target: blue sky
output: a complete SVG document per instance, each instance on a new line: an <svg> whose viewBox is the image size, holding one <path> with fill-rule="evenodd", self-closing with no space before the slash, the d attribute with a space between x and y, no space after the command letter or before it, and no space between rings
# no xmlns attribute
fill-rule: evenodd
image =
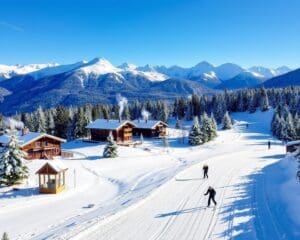
<svg viewBox="0 0 300 240"><path fill-rule="evenodd" d="M105 57L116 65L126 62L130 62L140 65L148 63L155 65L174 65L191 66L203 60L216 64L227 62L234 62L246 67L254 65L274 66L287 65L291 67L300 67L300 23L299 19L300 5L300 0L147 0L87 0L83 1L73 0L0 0L0 64L20 64L50 62L69 63L84 59L88 60L97 57Z"/></svg>

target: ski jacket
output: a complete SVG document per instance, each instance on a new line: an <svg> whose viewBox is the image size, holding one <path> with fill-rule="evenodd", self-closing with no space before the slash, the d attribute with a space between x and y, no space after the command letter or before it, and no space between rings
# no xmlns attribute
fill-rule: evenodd
<svg viewBox="0 0 300 240"><path fill-rule="evenodd" d="M208 193L210 197L214 197L216 195L216 191L212 188L213 189L208 189L206 193L203 195L208 195Z"/></svg>

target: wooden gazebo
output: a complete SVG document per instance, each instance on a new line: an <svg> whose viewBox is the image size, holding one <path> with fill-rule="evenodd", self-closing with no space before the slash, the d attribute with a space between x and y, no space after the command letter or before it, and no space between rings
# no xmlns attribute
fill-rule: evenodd
<svg viewBox="0 0 300 240"><path fill-rule="evenodd" d="M65 173L68 168L59 160L51 160L53 161L46 162L36 173L39 177L39 192L42 193L53 193L55 194L60 192L64 190L65 188Z"/></svg>

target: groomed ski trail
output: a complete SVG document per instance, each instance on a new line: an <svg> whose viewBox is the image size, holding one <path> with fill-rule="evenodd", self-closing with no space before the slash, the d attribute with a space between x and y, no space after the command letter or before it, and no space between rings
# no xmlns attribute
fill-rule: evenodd
<svg viewBox="0 0 300 240"><path fill-rule="evenodd" d="M276 158L271 157L282 154L284 150L283 146L279 144L273 145L271 150L267 150L267 140L271 138L267 130L269 122L252 122L249 128L245 128L245 123L239 122L236 127L236 139L224 143L224 148L232 149L232 151L225 151L206 160L210 167L208 180L202 179L202 163L197 164L183 171L140 204L100 223L91 230L78 235L75 239L131 240L148 239L154 240L165 239L187 240L192 239L210 240L215 239L234 239L237 234L234 229L240 222L245 221L252 227L247 239L268 239L268 233L273 232L275 239L280 239L281 234L275 218L270 211L263 183L263 178L257 182L253 183L253 196L242 196L245 192L241 186L249 181L248 176L256 173L269 164L276 162ZM246 204L252 207L252 215L247 219L239 218L237 212L242 210L235 207L233 203L241 197L247 198ZM207 202L207 196L203 196L209 186L213 186L217 190L216 200L218 204L216 208L206 208ZM260 202L255 202L258 197Z"/></svg>

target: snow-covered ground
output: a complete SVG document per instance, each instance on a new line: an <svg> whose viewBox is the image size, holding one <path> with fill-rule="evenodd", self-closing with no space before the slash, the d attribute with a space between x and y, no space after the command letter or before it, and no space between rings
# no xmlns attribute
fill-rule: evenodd
<svg viewBox="0 0 300 240"><path fill-rule="evenodd" d="M6 188L0 190L0 231L8 232L10 239L222 239L299 239L299 214L299 208L295 201L299 198L299 192L290 192L298 186L290 184L292 169L286 160L280 162L286 152L284 146L270 136L269 129L272 113L257 113L253 114L241 113L232 115L236 121L234 129L227 131L220 131L217 139L203 146L191 147L181 141L181 131L171 130L169 140L170 148L165 148L160 139L148 140L140 147L119 147L119 157L115 159L105 159L101 157L104 145L77 141L66 144L63 148L78 152L73 160L63 160L68 167L67 190L57 195L41 195L37 193L37 177L34 173L38 167L42 165L43 161L33 161L28 164L32 174L29 183L23 190L15 191ZM216 198L218 205L217 209L205 208L208 198L203 195L210 184L218 191ZM202 166L205 161L210 167L208 180L202 180ZM270 138L273 142L271 150L267 150L267 142ZM90 209L88 204L94 204Z"/></svg>

